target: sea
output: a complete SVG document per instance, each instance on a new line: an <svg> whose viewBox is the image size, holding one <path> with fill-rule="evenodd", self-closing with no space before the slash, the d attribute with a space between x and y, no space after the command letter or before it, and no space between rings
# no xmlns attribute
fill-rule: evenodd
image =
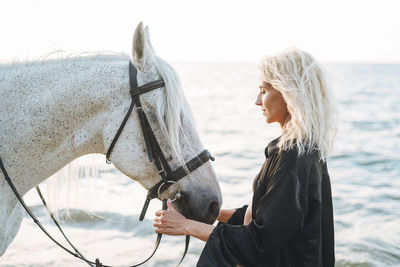
<svg viewBox="0 0 400 267"><path fill-rule="evenodd" d="M331 64L324 64L339 108L338 132L333 152L327 160L332 186L335 226L336 267L349 266L400 266L400 64ZM281 134L278 123L267 125L258 106L254 104L258 91L260 73L257 62L178 62L172 64L180 76L186 97L191 107L203 145L216 157L213 166L217 174L223 197L223 208L235 208L249 203L252 193L251 184L264 160L264 147L272 140ZM123 266L133 265L145 259L152 251L156 238L152 224L155 211L161 208L161 201L153 200L143 222L139 222L138 218L147 192L137 183L122 174L111 165L106 165L104 155L90 155L79 159L71 165L79 179L64 190L73 192L69 198L65 197L69 207L69 219L65 219L66 212L62 205L59 214L64 220L62 224L64 231L77 248L89 259L99 258L101 262L108 265ZM59 248L47 238L27 214L16 237L0 260L0 267L44 266L89 266ZM160 247L154 257L144 265L161 267L176 266L183 254L185 240L184 236L163 236ZM51 234L67 246L46 212L34 190L24 197L30 208ZM192 237L189 250L181 266L194 267L205 243ZM45 196L55 182L50 178L49 185L40 184Z"/></svg>

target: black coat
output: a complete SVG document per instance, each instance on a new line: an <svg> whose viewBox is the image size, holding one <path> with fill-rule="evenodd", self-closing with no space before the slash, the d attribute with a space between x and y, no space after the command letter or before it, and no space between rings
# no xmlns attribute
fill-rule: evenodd
<svg viewBox="0 0 400 267"><path fill-rule="evenodd" d="M242 266L270 267L285 266L300 266L309 267L320 266L327 267L334 266L335 259L334 252L334 230L331 188L326 162L320 161L317 151L299 156L296 148L280 151L277 146L278 138L269 143L265 150L266 160L260 172L255 178L253 188L252 221L247 227L242 224L247 205L237 210L226 224L219 223L211 234L197 263L197 267Z"/></svg>

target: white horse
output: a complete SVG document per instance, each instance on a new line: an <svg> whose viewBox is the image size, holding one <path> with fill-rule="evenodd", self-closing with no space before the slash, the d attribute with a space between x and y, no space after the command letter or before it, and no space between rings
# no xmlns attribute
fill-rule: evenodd
<svg viewBox="0 0 400 267"><path fill-rule="evenodd" d="M0 156L8 173L20 194L23 195L67 164L80 156L91 153L100 153L105 154L119 127L131 102L128 69L129 56L119 55L91 55L91 56L68 58L37 62L0 65ZM182 91L177 75L169 65L155 54L146 28L140 23L135 32L133 40L133 62L138 70L137 78L139 85L159 79L165 80L165 89L157 89L142 95L141 100L156 137L169 161L170 165L174 170L200 153L203 149L194 125L191 113ZM155 165L148 160L146 148L137 113L133 111L109 158L116 168L148 189L160 181ZM209 161L178 182L185 194L185 201L178 203L176 207L186 215L189 209L194 219L211 223L216 219L221 203L221 191ZM18 232L24 212L0 171L0 257ZM172 197L177 187L172 186L163 193L163 197Z"/></svg>

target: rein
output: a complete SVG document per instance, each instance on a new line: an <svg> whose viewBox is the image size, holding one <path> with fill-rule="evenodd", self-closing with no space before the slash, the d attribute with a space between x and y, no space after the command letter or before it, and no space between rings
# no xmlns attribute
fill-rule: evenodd
<svg viewBox="0 0 400 267"><path fill-rule="evenodd" d="M199 155L187 162L184 167L182 166L173 171L169 165L163 152L156 138L144 111L139 97L140 95L159 88L164 88L165 84L163 80L158 80L139 86L137 82L137 70L130 60L129 65L130 93L132 100L129 109L107 151L106 156L106 163L111 164L110 158L112 151L130 116L135 105L137 110L148 155L149 161L155 164L161 179L158 183L149 189L139 219L141 222L144 218L148 207L151 200L157 197L162 201L162 209L167 210L166 199L161 199L161 194L173 184L178 185L178 191L175 195L174 200L184 197L180 187L177 182L184 177L198 168L209 160L215 160L207 150L202 151ZM36 189L41 199L51 218L65 239L74 251L74 252L64 246L51 236L36 217L27 206L15 187L6 171L6 170L0 157L0 167L7 182L17 198L28 214L43 232L56 244L68 253L92 266L101 267L113 267L111 266L102 264L98 258L94 262L86 259L67 238L53 214L48 207L38 185ZM148 258L139 263L128 267L134 267L139 266L147 262L155 253L161 241L162 234L158 234L153 251ZM190 236L186 235L185 248L183 256L177 266L182 262L187 252L189 246Z"/></svg>

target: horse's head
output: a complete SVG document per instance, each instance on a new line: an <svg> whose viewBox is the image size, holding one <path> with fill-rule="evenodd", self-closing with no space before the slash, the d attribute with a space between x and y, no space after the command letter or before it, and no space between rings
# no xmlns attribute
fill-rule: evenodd
<svg viewBox="0 0 400 267"><path fill-rule="evenodd" d="M148 92L140 96L141 103L156 137L171 168L175 170L199 154L203 148L195 128L192 115L182 91L178 77L173 69L163 60L156 55L150 41L148 29L144 29L141 22L136 29L133 41L133 62L138 71L137 78L139 86L159 79L165 80L165 87ZM209 161L178 181L179 186L174 184L161 194L162 198L174 198L180 186L183 197L174 202L177 209L186 217L209 223L214 222L218 214L222 202L220 189L213 169ZM148 190L161 180L154 163L149 163L144 138L136 110L131 115L111 155L111 160L117 169L142 184ZM109 123L104 132L105 147L108 147L115 134L115 128L117 123L122 120L123 114L119 113L117 122ZM127 106L121 108L121 112L126 112ZM128 98L124 103L131 102Z"/></svg>

